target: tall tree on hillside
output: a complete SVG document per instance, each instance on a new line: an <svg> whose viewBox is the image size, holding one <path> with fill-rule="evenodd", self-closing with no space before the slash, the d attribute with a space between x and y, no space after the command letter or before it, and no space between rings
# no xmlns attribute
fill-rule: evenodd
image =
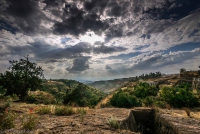
<svg viewBox="0 0 200 134"><path fill-rule="evenodd" d="M0 82L0 86L2 86L5 90L6 88L6 94L4 95L10 95L14 94L18 95L21 100L25 100L24 99L27 94L29 90L35 90L39 87L42 82L43 77L44 79L43 71L41 67L36 65L36 63L29 62L28 55L24 58L26 59L20 59L19 61L15 60L9 61L10 65L11 64L7 71L4 73L0 73L0 78L1 76Z"/></svg>

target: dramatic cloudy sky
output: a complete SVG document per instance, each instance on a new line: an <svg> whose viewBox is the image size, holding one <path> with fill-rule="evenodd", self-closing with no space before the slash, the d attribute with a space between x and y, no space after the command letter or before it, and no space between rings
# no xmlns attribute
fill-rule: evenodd
<svg viewBox="0 0 200 134"><path fill-rule="evenodd" d="M61 78L81 80L92 80L109 79L133 76L151 72L160 71L163 73L177 73L182 68L197 70L200 63L200 0L70 0L0 0L0 72L4 72L9 65L8 61L14 59L16 60L29 54L29 59L42 67L46 78Z"/></svg>

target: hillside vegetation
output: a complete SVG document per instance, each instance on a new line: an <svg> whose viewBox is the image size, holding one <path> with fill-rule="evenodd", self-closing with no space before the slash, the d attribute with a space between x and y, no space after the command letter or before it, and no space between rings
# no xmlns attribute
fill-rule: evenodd
<svg viewBox="0 0 200 134"><path fill-rule="evenodd" d="M79 106L87 106L94 107L101 99L105 97L105 94L102 92L94 88L74 80L61 79L59 80L44 81L39 89L41 91L43 91L52 95L55 99L57 104L61 104L63 103L68 105ZM49 100L49 102L53 102L51 101Z"/></svg>
<svg viewBox="0 0 200 134"><path fill-rule="evenodd" d="M156 81L157 81L155 85L152 85L148 84L148 81L144 81L136 80L134 81L136 82L130 81L125 84L120 88L118 90L116 93L114 93L110 100L106 105L111 105L117 107L125 107L127 108L141 106L152 106L150 107L157 106L162 108L166 108L167 104L173 107L194 107L199 106L200 102L199 96L198 95L193 93L192 87L191 84L184 83L177 85L175 85L179 79L174 77L170 77L170 79L166 78L150 79ZM167 79L164 82L163 79Z"/></svg>

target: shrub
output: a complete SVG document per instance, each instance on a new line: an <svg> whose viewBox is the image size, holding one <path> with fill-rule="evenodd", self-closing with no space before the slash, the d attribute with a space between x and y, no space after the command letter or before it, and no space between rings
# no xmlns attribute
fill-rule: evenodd
<svg viewBox="0 0 200 134"><path fill-rule="evenodd" d="M37 112L39 114L51 114L51 108L49 107L42 107L38 109Z"/></svg>
<svg viewBox="0 0 200 134"><path fill-rule="evenodd" d="M157 100L159 101L155 101L154 105L155 103L155 106L162 108L166 108L166 104L168 104L164 101L163 101Z"/></svg>
<svg viewBox="0 0 200 134"><path fill-rule="evenodd" d="M87 113L85 109L83 108L78 108L76 111L77 114L78 112L81 116L80 115L81 121L82 123L84 120L84 115Z"/></svg>
<svg viewBox="0 0 200 134"><path fill-rule="evenodd" d="M11 96L12 100L19 100L19 98L16 94L12 94Z"/></svg>
<svg viewBox="0 0 200 134"><path fill-rule="evenodd" d="M1 85L0 87L0 95L4 95L6 92L6 91ZM0 77L0 79L1 79L1 78Z"/></svg>
<svg viewBox="0 0 200 134"><path fill-rule="evenodd" d="M56 106L55 109L55 115L62 116L67 115L71 115L75 113L75 112L72 107L66 106Z"/></svg>
<svg viewBox="0 0 200 134"><path fill-rule="evenodd" d="M82 114L86 114L88 112L83 108L78 108L77 110L76 108L76 113Z"/></svg>
<svg viewBox="0 0 200 134"><path fill-rule="evenodd" d="M22 125L23 129L27 130L31 130L35 129L38 121L37 122L38 118L35 114L29 113L31 114L25 115L23 115L22 120Z"/></svg>
<svg viewBox="0 0 200 134"><path fill-rule="evenodd" d="M155 86L151 86L147 83L143 83L141 82L137 84L134 88L134 91L130 94L132 94L139 98L144 98L148 96L156 96L158 92L159 89Z"/></svg>
<svg viewBox="0 0 200 134"><path fill-rule="evenodd" d="M14 120L16 119L17 115L16 113L10 112L9 107L7 107L4 112L2 116L1 118L0 116L0 130L3 130L13 128L15 127Z"/></svg>
<svg viewBox="0 0 200 134"><path fill-rule="evenodd" d="M154 104L154 98L152 97L146 97L143 101L143 102L145 105L146 106L153 106Z"/></svg>
<svg viewBox="0 0 200 134"><path fill-rule="evenodd" d="M51 94L47 92L36 90L38 91L33 91L29 92L27 97L24 99L29 103L33 103L38 104L42 103L47 104L55 104L56 102L56 101L55 97Z"/></svg>
<svg viewBox="0 0 200 134"><path fill-rule="evenodd" d="M109 126L113 128L118 129L120 128L120 124L117 119L116 117L110 117L107 121Z"/></svg>
<svg viewBox="0 0 200 134"><path fill-rule="evenodd" d="M177 107L189 107L198 106L199 104L198 99L193 93L191 89L186 86L180 86L182 85L175 87L163 87L160 92L160 96L163 98L164 98L165 101L172 106Z"/></svg>
<svg viewBox="0 0 200 134"><path fill-rule="evenodd" d="M12 102L13 100L11 96L9 95L7 96L6 97L5 95L4 100L8 102Z"/></svg>
<svg viewBox="0 0 200 134"><path fill-rule="evenodd" d="M119 93L114 94L112 98L110 100L111 105L118 107L123 107L128 108L136 106L141 106L141 101L134 96L130 95L129 94L122 91L117 92Z"/></svg>

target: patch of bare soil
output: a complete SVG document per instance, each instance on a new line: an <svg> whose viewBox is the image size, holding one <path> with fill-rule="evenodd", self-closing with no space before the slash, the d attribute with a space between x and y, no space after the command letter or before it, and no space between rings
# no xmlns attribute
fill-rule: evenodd
<svg viewBox="0 0 200 134"><path fill-rule="evenodd" d="M88 109L86 114L85 115L79 114L75 114L68 116L58 116L51 114L41 115L33 113L33 114L37 116L37 128L31 131L25 131L22 127L21 122L22 124L21 118L25 115L29 115L29 108L32 107L36 109L41 106L39 105L32 105L21 103L19 103L18 107L16 104L12 104L11 110L16 111L18 112L16 121L15 122L15 128L9 130L3 131L0 132L0 133L5 134L24 133L45 134L118 134L116 133L124 134L136 134L127 129L126 130L122 130L113 128L108 124L108 120L114 116L116 120L121 121L119 120L124 120L129 116L130 112L130 110L126 109L106 108L102 109Z"/></svg>

